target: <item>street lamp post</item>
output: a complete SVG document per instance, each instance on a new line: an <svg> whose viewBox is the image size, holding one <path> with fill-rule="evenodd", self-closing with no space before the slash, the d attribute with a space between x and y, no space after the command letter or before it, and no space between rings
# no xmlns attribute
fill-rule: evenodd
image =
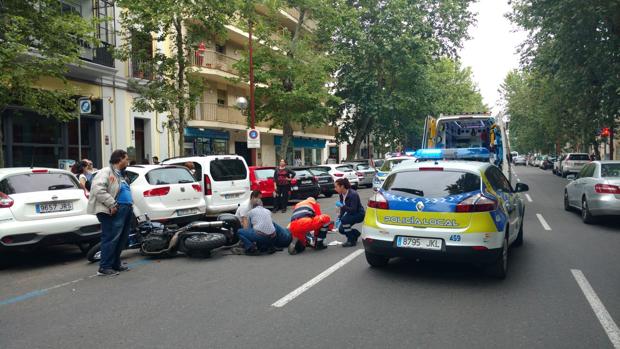
<svg viewBox="0 0 620 349"><path fill-rule="evenodd" d="M253 24L252 20L249 20L249 37L248 41L249 49L249 69L250 91L250 127L253 131L255 128L255 104L254 91L255 85L254 80L253 57L253 39L252 41ZM252 148L250 150L250 157L252 165L256 165L256 149Z"/></svg>

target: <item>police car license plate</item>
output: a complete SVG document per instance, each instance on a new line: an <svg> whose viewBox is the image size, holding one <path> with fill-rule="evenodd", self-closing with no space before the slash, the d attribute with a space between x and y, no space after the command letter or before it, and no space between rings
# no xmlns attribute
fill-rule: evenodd
<svg viewBox="0 0 620 349"><path fill-rule="evenodd" d="M42 203L36 204L36 212L39 213L47 213L60 212L69 211L73 210L73 204L70 202L54 202L52 203Z"/></svg>
<svg viewBox="0 0 620 349"><path fill-rule="evenodd" d="M199 212L197 209L193 208L189 209L181 209L177 210L177 214L178 216L182 216L194 214Z"/></svg>
<svg viewBox="0 0 620 349"><path fill-rule="evenodd" d="M442 250L442 240L440 239L423 238L398 236L397 239L397 247L433 250Z"/></svg>

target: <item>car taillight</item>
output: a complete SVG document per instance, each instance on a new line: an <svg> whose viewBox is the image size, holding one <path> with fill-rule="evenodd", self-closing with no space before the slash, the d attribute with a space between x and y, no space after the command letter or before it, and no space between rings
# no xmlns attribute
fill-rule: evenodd
<svg viewBox="0 0 620 349"><path fill-rule="evenodd" d="M386 210L390 208L386 199L380 192L376 192L369 200L368 205L369 208L383 209Z"/></svg>
<svg viewBox="0 0 620 349"><path fill-rule="evenodd" d="M364 177L363 173L359 172L356 172L356 175L359 177Z"/></svg>
<svg viewBox="0 0 620 349"><path fill-rule="evenodd" d="M320 179L316 176L313 176L313 180L316 184L319 180Z"/></svg>
<svg viewBox="0 0 620 349"><path fill-rule="evenodd" d="M603 184L596 184L595 187L595 191L596 193L607 194L620 194L620 187L615 185Z"/></svg>
<svg viewBox="0 0 620 349"><path fill-rule="evenodd" d="M168 194L170 190L170 187L158 187L160 188L155 188L150 190L144 191L143 195L145 196L143 197L149 197L164 196Z"/></svg>
<svg viewBox="0 0 620 349"><path fill-rule="evenodd" d="M339 177L343 177L344 175L344 173L334 173L334 176Z"/></svg>
<svg viewBox="0 0 620 349"><path fill-rule="evenodd" d="M205 184L204 193L206 195L212 195L212 187L210 178L206 173L204 176L204 186Z"/></svg>
<svg viewBox="0 0 620 349"><path fill-rule="evenodd" d="M4 193L0 192L0 208L10 208L13 204L14 203L13 199Z"/></svg>
<svg viewBox="0 0 620 349"><path fill-rule="evenodd" d="M197 192L202 192L202 186L199 184L192 184L192 188Z"/></svg>
<svg viewBox="0 0 620 349"><path fill-rule="evenodd" d="M479 194L466 199L459 203L456 207L456 212L484 212L493 211L497 209L497 201L486 197L480 194Z"/></svg>
<svg viewBox="0 0 620 349"><path fill-rule="evenodd" d="M292 179L291 182L292 185L296 185L297 183L297 179Z"/></svg>
<svg viewBox="0 0 620 349"><path fill-rule="evenodd" d="M441 167L421 167L420 166L419 171L443 171L443 168Z"/></svg>
<svg viewBox="0 0 620 349"><path fill-rule="evenodd" d="M34 169L33 168L32 173L48 173L48 170L46 169Z"/></svg>

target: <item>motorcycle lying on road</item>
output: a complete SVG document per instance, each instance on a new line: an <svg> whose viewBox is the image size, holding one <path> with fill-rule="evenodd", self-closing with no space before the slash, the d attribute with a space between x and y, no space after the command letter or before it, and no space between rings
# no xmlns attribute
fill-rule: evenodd
<svg viewBox="0 0 620 349"><path fill-rule="evenodd" d="M137 225L130 233L126 249L139 249L140 253L147 256L168 257L173 256L180 252L190 256L198 256L209 257L213 249L236 244L239 240L237 232L240 227L240 223L237 217L231 214L223 214L218 216L216 221L198 221L190 223L182 227L168 227L158 222L153 222L145 215L144 221L139 221ZM86 256L89 262L93 263L99 261L101 257L100 246L100 241L89 249Z"/></svg>

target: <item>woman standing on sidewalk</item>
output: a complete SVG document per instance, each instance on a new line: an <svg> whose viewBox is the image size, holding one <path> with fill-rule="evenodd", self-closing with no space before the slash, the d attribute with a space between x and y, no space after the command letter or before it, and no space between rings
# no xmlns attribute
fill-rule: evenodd
<svg viewBox="0 0 620 349"><path fill-rule="evenodd" d="M353 225L363 222L365 214L365 210L361 203L361 200L358 193L352 189L349 181L345 178L341 178L335 181L335 189L338 194L339 192L339 201L336 202L336 205L340 210L339 216L340 224L338 231L347 237L347 242L342 245L344 247L351 247L356 245L358 239L361 234L357 229L352 229Z"/></svg>

